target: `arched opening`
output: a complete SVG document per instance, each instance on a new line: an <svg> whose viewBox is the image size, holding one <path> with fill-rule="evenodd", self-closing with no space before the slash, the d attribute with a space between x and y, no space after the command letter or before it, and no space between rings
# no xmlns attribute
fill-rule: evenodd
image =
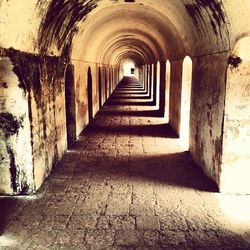
<svg viewBox="0 0 250 250"><path fill-rule="evenodd" d="M224 119L223 148L220 186L220 190L224 192L242 193L246 193L250 194L250 184L249 180L250 176L250 129L250 37L245 37L238 41L228 60L228 64L225 102Z"/></svg>
<svg viewBox="0 0 250 250"><path fill-rule="evenodd" d="M91 69L92 68L88 67L87 80L88 97L88 111L89 123L92 120L93 116L93 106L92 91L92 76Z"/></svg>
<svg viewBox="0 0 250 250"><path fill-rule="evenodd" d="M108 78L107 73L107 69L105 66L104 70L105 80L105 84L104 82L105 86L105 101L107 101L108 95Z"/></svg>
<svg viewBox="0 0 250 250"><path fill-rule="evenodd" d="M111 69L111 90L110 95L113 91L114 87L114 71L112 66Z"/></svg>
<svg viewBox="0 0 250 250"><path fill-rule="evenodd" d="M109 78L108 85L108 97L109 97L111 93L111 90L112 86L111 88L112 84L112 76L111 67L109 67L108 70L108 77L109 75L108 80Z"/></svg>
<svg viewBox="0 0 250 250"><path fill-rule="evenodd" d="M99 108L101 108L102 104L102 78L101 69L99 66L98 71L98 84L99 98Z"/></svg>
<svg viewBox="0 0 250 250"><path fill-rule="evenodd" d="M165 113L164 117L166 118L167 122L169 122L169 105L170 89L170 79L171 69L171 65L169 60L167 60L166 65L166 76L165 80L166 78L165 94Z"/></svg>
<svg viewBox="0 0 250 250"><path fill-rule="evenodd" d="M135 64L131 61L126 61L125 63L124 61L123 68L123 75L126 77L130 77L135 76Z"/></svg>
<svg viewBox="0 0 250 250"><path fill-rule="evenodd" d="M160 105L160 82L161 66L159 60L156 65L156 106L159 107Z"/></svg>
<svg viewBox="0 0 250 250"><path fill-rule="evenodd" d="M189 148L189 140L190 120L190 113L191 95L192 75L192 61L190 57L186 56L183 62L182 79L181 101L181 114L180 133L180 137L182 145L187 151Z"/></svg>
<svg viewBox="0 0 250 250"><path fill-rule="evenodd" d="M153 102L154 100L154 95L155 97L154 90L155 90L154 85L155 87L154 77L155 65L153 64L151 64L151 68L150 81L151 83L150 88L150 92L149 90L150 94L150 98Z"/></svg>
<svg viewBox="0 0 250 250"><path fill-rule="evenodd" d="M65 99L66 113L66 117L67 137L67 141L68 147L71 145L76 138L76 116L75 97L75 90L74 73L74 69L73 65L69 64L66 68L65 77Z"/></svg>

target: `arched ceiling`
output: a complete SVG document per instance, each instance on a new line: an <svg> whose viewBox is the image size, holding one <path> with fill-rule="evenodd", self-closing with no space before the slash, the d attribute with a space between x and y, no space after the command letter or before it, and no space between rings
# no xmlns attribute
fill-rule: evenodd
<svg viewBox="0 0 250 250"><path fill-rule="evenodd" d="M120 0L0 0L0 13L1 17L0 28L0 47L6 48L11 47L27 52L70 57L74 59L105 64L119 64L127 58L130 58L139 65L152 63L161 60L182 58L187 54L191 56L220 52L230 50L230 43L235 42L239 36L250 31L247 14L250 9L250 0L136 0L128 2ZM237 28L237 24L241 27L241 32ZM241 16L241 21L237 20Z"/></svg>

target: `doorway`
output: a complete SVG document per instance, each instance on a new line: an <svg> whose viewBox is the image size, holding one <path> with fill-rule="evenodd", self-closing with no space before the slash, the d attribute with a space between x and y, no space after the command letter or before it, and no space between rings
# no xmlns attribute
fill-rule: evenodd
<svg viewBox="0 0 250 250"><path fill-rule="evenodd" d="M190 57L186 56L183 62L182 81L181 103L181 116L180 133L180 137L182 145L185 150L189 150L189 140L190 120L190 114L191 94L192 74L192 61Z"/></svg>
<svg viewBox="0 0 250 250"><path fill-rule="evenodd" d="M89 66L87 76L87 81L88 97L88 107L89 123L93 118L93 107L92 92L92 78L91 69Z"/></svg>
<svg viewBox="0 0 250 250"><path fill-rule="evenodd" d="M102 106L102 80L101 69L99 66L98 71L98 81L99 95L99 110Z"/></svg>
<svg viewBox="0 0 250 250"><path fill-rule="evenodd" d="M68 147L73 143L76 138L76 119L75 100L75 92L74 73L74 69L73 65L69 64L66 69L65 76L65 99L66 113L66 117L67 137L67 143Z"/></svg>

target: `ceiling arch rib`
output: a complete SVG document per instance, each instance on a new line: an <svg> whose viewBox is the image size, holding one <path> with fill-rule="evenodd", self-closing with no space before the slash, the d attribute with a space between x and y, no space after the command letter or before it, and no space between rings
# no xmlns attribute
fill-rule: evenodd
<svg viewBox="0 0 250 250"><path fill-rule="evenodd" d="M33 53L43 53L47 55L75 57L80 60L95 59L100 47L106 44L99 44L100 39L110 30L118 28L123 29L127 28L141 30L155 38L163 51L162 56L171 60L180 58L187 54L195 56L226 51L242 34L238 32L239 26L249 34L249 28L243 26L244 20L247 24L247 14L242 15L238 13L245 13L250 4L245 0L240 7L232 1L222 0L207 1L195 0L175 0L171 1L153 0L137 0L132 3L126 3L122 0L31 0L23 1L9 0L1 2L1 18L0 29L1 47L6 48L12 47L18 50ZM240 8L237 15L234 11L236 7ZM91 36L96 34L95 39ZM96 55L91 55L92 51Z"/></svg>
<svg viewBox="0 0 250 250"><path fill-rule="evenodd" d="M103 55L107 55L109 52L107 51L111 51L113 52L121 46L135 46L139 49L144 51L147 54L151 55L151 60L156 60L156 58L160 58L160 57L163 53L158 44L153 41L149 40L145 35L144 38L142 34L138 35L132 34L134 35L121 36L113 38L110 38L111 42L106 42L106 46L102 47L102 51L99 52L99 54L98 61L109 60ZM128 32L124 33L128 35Z"/></svg>
<svg viewBox="0 0 250 250"><path fill-rule="evenodd" d="M75 37L73 43L73 50L72 57L80 56L83 60L90 61L96 61L100 63L110 64L108 57L102 55L110 54L105 51L109 50L114 51L111 47L120 42L119 44L123 44L123 48L135 39L142 42L136 46L140 47L145 45L152 55L148 58L152 63L157 59L166 59L173 51L178 54L183 53L184 49L180 36L175 28L168 18L158 11L152 12L152 8L145 6L132 5L124 9L124 4L120 4L105 8L100 11L95 10L92 15L90 15L83 25L79 27L79 32Z"/></svg>
<svg viewBox="0 0 250 250"><path fill-rule="evenodd" d="M133 60L136 66L140 66L146 64L146 61L144 57L142 56L145 56L137 51L122 51L118 56L117 54L116 61L115 59L114 64L119 66L122 62L122 61L127 60L130 58Z"/></svg>
<svg viewBox="0 0 250 250"><path fill-rule="evenodd" d="M109 47L108 50L104 51L104 53L101 58L99 58L100 61L111 62L109 63L114 64L115 59L117 54L118 54L123 51L127 51L132 50L140 51L140 53L144 55L145 61L149 62L150 61L155 61L157 57L157 54L154 53L148 45L141 41L140 41L132 39L128 41L120 41Z"/></svg>

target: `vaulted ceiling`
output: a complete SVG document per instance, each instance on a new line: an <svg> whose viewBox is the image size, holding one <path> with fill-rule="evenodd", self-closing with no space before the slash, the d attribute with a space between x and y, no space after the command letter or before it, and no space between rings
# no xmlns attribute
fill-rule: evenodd
<svg viewBox="0 0 250 250"><path fill-rule="evenodd" d="M140 65L155 62L159 60L182 58L186 55L194 56L204 54L221 52L230 50L231 44L235 42L241 34L239 28L247 33L250 27L243 27L250 8L249 0L240 0L241 4L234 0L124 0L20 0L0 0L0 7L1 20L0 25L0 46L6 48L10 47L32 53L40 53L48 55L63 55L78 60L109 64L118 64L125 59L131 59Z"/></svg>

